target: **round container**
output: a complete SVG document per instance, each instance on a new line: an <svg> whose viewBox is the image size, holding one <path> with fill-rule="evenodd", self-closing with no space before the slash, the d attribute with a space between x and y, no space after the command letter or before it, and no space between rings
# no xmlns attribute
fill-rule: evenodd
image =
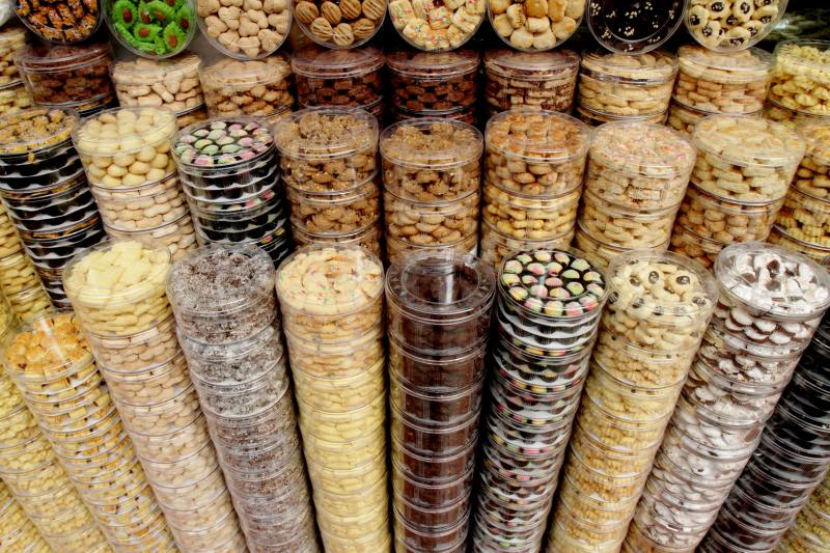
<svg viewBox="0 0 830 553"><path fill-rule="evenodd" d="M290 220L293 228L312 233L333 236L352 233L366 228L376 223L380 216L380 192L378 184L374 182L369 182L353 190L335 194L313 194L288 188L287 196L290 207Z"/></svg>
<svg viewBox="0 0 830 553"><path fill-rule="evenodd" d="M181 188L178 175L172 175L159 181L147 183L134 188L105 188L93 186L92 191L104 222L108 227L126 231L145 230L158 227L177 220L189 213L185 195Z"/></svg>
<svg viewBox="0 0 830 553"><path fill-rule="evenodd" d="M197 24L212 46L224 54L233 58L246 60L264 58L272 54L285 42L293 21L290 4L279 0L258 5L244 6L247 19L239 20L239 14L231 10L223 10L222 7L244 7L218 4L205 0L196 0Z"/></svg>
<svg viewBox="0 0 830 553"><path fill-rule="evenodd" d="M380 223L380 218L369 226L352 232L335 235L331 235L312 233L306 233L302 229L292 228L292 237L298 248L310 246L332 246L337 244L348 246L358 246L368 250L379 257L382 256L382 229Z"/></svg>
<svg viewBox="0 0 830 553"><path fill-rule="evenodd" d="M198 55L190 52L184 52L164 60L149 60L141 58L117 60L111 68L111 77L119 103L123 107L164 107L178 114L198 108L203 105L205 101L199 78L199 69L200 59ZM183 10L192 9L191 6L181 6Z"/></svg>
<svg viewBox="0 0 830 553"><path fill-rule="evenodd" d="M590 109L586 108L581 105L577 105L575 109L575 117L590 127L599 127L608 122L623 121L629 122L634 121L663 125L667 122L668 114L668 110L664 112L654 115L644 116L619 116L600 113Z"/></svg>
<svg viewBox="0 0 830 553"><path fill-rule="evenodd" d="M208 66L202 66L199 72L199 77L209 113L213 117L221 117L246 115L254 117L267 117L291 108L294 103L293 88L293 76L290 64L285 56L275 55L262 60L242 61L224 58Z"/></svg>
<svg viewBox="0 0 830 553"><path fill-rule="evenodd" d="M712 270L718 256L726 245L713 240L706 238L687 228L679 221L677 221L672 232L670 250L696 261L707 269Z"/></svg>
<svg viewBox="0 0 830 553"><path fill-rule="evenodd" d="M494 30L506 44L515 49L530 52L549 50L563 43L575 33L587 8L586 0L572 0L557 3L552 1L529 5L519 2L499 2L487 5L488 16ZM518 8L511 7L518 4Z"/></svg>
<svg viewBox="0 0 830 553"><path fill-rule="evenodd" d="M614 378L600 363L594 362L591 366L591 371L585 385L585 392L603 410L613 415L631 420L641 420L646 421L663 418L674 410L674 405L680 393L682 386L678 384L668 386L663 388L635 386Z"/></svg>
<svg viewBox="0 0 830 553"><path fill-rule="evenodd" d="M338 9L334 9L319 0L304 0L295 5L293 11L298 25L304 34L316 44L333 49L354 49L364 44L378 32L382 25L386 16L387 6L386 0L374 0L368 4L340 6L335 5Z"/></svg>
<svg viewBox="0 0 830 553"><path fill-rule="evenodd" d="M98 3L78 6L67 2L59 2L54 4L42 5L26 1L15 4L14 8L18 16L28 28L40 37L52 43L61 44L72 44L82 42L93 36L100 26L103 19L103 11Z"/></svg>
<svg viewBox="0 0 830 553"><path fill-rule="evenodd" d="M579 228L596 241L623 249L651 249L668 243L679 205L658 209L634 208L613 204L586 190L582 197L582 206L579 216Z"/></svg>
<svg viewBox="0 0 830 553"><path fill-rule="evenodd" d="M393 92L392 105L407 113L416 113L422 116L436 115L475 105L478 88L478 71L481 60L480 54L473 50L464 49L439 55L421 53L405 50L389 53L386 57ZM466 5L461 5L457 10L464 10Z"/></svg>
<svg viewBox="0 0 830 553"><path fill-rule="evenodd" d="M105 0L104 7L107 24L111 33L121 45L139 56L155 59L172 57L185 49L193 38L196 30L195 7L193 0L184 0L165 7L153 6L153 10L134 0Z"/></svg>
<svg viewBox="0 0 830 553"><path fill-rule="evenodd" d="M26 29L18 25L12 25L4 26L4 28L0 33L0 87L5 87L9 85L15 84L21 81L18 70L14 64L13 57L16 52L25 48L29 40L29 35Z"/></svg>
<svg viewBox="0 0 830 553"><path fill-rule="evenodd" d="M0 135L0 189L5 197L24 198L30 200L37 196L57 194L77 186L80 165L70 141L72 130L77 127L79 119L75 111L43 108L34 108L21 113L3 116L0 120L2 127Z"/></svg>
<svg viewBox="0 0 830 553"><path fill-rule="evenodd" d="M505 49L486 50L484 59L485 81L485 97L488 107L498 112L514 109L529 108L565 112L569 111L573 103L579 66L579 55L571 50L559 50L543 53L528 53Z"/></svg>
<svg viewBox="0 0 830 553"><path fill-rule="evenodd" d="M712 6L702 4L692 6L685 12L684 21L689 33L702 45L708 49L720 52L733 52L747 49L764 39L776 25L784 14L789 0L773 0L757 7L741 3L740 1L733 0ZM725 16L732 13L732 17Z"/></svg>
<svg viewBox="0 0 830 553"><path fill-rule="evenodd" d="M605 48L614 52L624 54L642 54L652 51L667 42L679 28L682 21L685 6L683 0L674 0L663 2L658 5L636 6L619 5L606 0L591 4L587 18L588 26L594 38Z"/></svg>
<svg viewBox="0 0 830 553"><path fill-rule="evenodd" d="M830 247L830 206L826 201L808 195L794 187L789 190L785 199L784 204L778 214L776 224L779 230L791 238L821 247Z"/></svg>
<svg viewBox="0 0 830 553"><path fill-rule="evenodd" d="M570 192L547 198L541 198L501 189L487 182L484 187L484 204L482 217L484 222L503 236L518 242L538 243L542 241L560 238L572 232L575 225L581 190L578 188Z"/></svg>
<svg viewBox="0 0 830 553"><path fill-rule="evenodd" d="M684 134L691 139L697 124L711 113L709 113L687 107L672 100L669 110L666 125ZM749 116L761 116L760 112L747 114Z"/></svg>
<svg viewBox="0 0 830 553"><path fill-rule="evenodd" d="M790 40L779 43L775 50L775 65L769 97L770 101L784 108L807 114L823 116L830 115L830 102L813 94L816 90L828 84L827 68L830 63L828 53L830 42L818 40Z"/></svg>
<svg viewBox="0 0 830 553"><path fill-rule="evenodd" d="M477 237L480 195L476 190L471 193L455 200L425 202L402 198L388 192L384 193L384 206L387 238L417 247L434 246L448 246L462 241L471 236Z"/></svg>
<svg viewBox="0 0 830 553"><path fill-rule="evenodd" d="M559 236L546 240L533 241L513 238L500 232L487 221L483 220L481 224L480 257L486 265L496 270L501 266L505 259L520 251L526 251L540 249L567 249L574 237L574 228Z"/></svg>
<svg viewBox="0 0 830 553"><path fill-rule="evenodd" d="M459 48L465 44L474 36L484 19L485 4L474 4L460 3L446 6L444 10L437 14L428 9L414 9L411 4L392 1L389 6L389 15L393 25L403 39L415 48L429 52L443 52ZM435 25L436 17L441 19L440 24Z"/></svg>
<svg viewBox="0 0 830 553"><path fill-rule="evenodd" d="M797 124L797 130L804 139L807 145L806 153L797 171L793 186L808 195L823 200L827 200L830 193L830 133L825 125L819 120L810 120Z"/></svg>
<svg viewBox="0 0 830 553"><path fill-rule="evenodd" d="M787 235L781 230L774 226L768 238L769 243L774 244L806 256L816 262L822 262L830 253L830 249L816 246L811 244L794 239Z"/></svg>
<svg viewBox="0 0 830 553"><path fill-rule="evenodd" d="M415 452L424 457L439 454L447 455L454 454L476 443L478 432L478 417L474 416L450 426L442 426L430 425L428 421L418 421L402 413L393 403L391 421L391 435L396 442L403 444L411 451Z"/></svg>
<svg viewBox="0 0 830 553"><path fill-rule="evenodd" d="M353 50L331 50L316 48L304 48L292 56L291 65L296 76L298 97L300 104L311 107L333 106L342 107L361 107L373 104L383 99L383 80L381 74L385 61L382 52L374 47L370 46L365 48Z"/></svg>
<svg viewBox="0 0 830 553"><path fill-rule="evenodd" d="M364 373L354 377L342 378L321 378L309 376L295 369L294 373L297 386L296 393L298 400L310 408L332 412L342 413L359 409L371 403L385 391L383 373L383 363L379 363L367 369Z"/></svg>

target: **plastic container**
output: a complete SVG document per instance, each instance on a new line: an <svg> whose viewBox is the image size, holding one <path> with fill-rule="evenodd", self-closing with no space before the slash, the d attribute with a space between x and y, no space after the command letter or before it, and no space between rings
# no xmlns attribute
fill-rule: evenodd
<svg viewBox="0 0 830 553"><path fill-rule="evenodd" d="M612 204L586 189L582 197L582 208L579 215L579 228L596 241L618 248L631 249L651 249L668 243L674 221L679 205L658 209L633 208Z"/></svg>
<svg viewBox="0 0 830 553"><path fill-rule="evenodd" d="M817 88L828 85L826 70L830 61L827 54L830 42L818 40L788 40L778 44L774 52L775 64L769 98L770 102L787 109L806 114L822 116L830 115L830 104L824 99L816 97L813 93Z"/></svg>
<svg viewBox="0 0 830 553"><path fill-rule="evenodd" d="M163 60L149 60L142 58L116 60L110 69L111 77L119 103L122 107L140 107L151 106L164 107L180 115L202 106L205 101L199 78L199 69L200 59L198 55L190 52L184 52Z"/></svg>
<svg viewBox="0 0 830 553"><path fill-rule="evenodd" d="M682 133L691 138L698 123L711 113L709 113L688 107L672 100L669 110L666 125L677 131ZM760 112L746 114L749 116L761 116Z"/></svg>
<svg viewBox="0 0 830 553"><path fill-rule="evenodd" d="M409 450L425 457L436 454L450 455L470 446L476 442L477 435L478 417L473 416L466 420L461 421L451 426L447 425L441 426L430 425L428 421L417 421L402 413L393 403L391 421L391 435L395 441L406 445Z"/></svg>
<svg viewBox="0 0 830 553"><path fill-rule="evenodd" d="M484 186L484 194L483 221L501 235L517 241L539 242L564 237L574 229L581 192L579 188L559 195L542 198L502 189L488 182Z"/></svg>
<svg viewBox="0 0 830 553"><path fill-rule="evenodd" d="M661 46L673 36L681 24L685 6L682 0L672 0L672 1L640 10L625 10L611 2L604 1L594 5L588 10L587 23L593 37L606 49L621 54L644 54Z"/></svg>
<svg viewBox="0 0 830 553"><path fill-rule="evenodd" d="M416 120L425 117L434 117L449 120L453 120L475 126L478 122L478 117L477 106L474 104L469 106L440 112L426 112L424 115L417 112L411 112L395 107L391 108L391 123ZM374 114L374 110L369 111Z"/></svg>
<svg viewBox="0 0 830 553"><path fill-rule="evenodd" d="M0 88L4 88L12 84L20 83L21 79L18 70L14 64L13 57L16 52L24 49L29 41L29 36L27 30L23 27L13 24L5 27L0 34Z"/></svg>
<svg viewBox="0 0 830 553"><path fill-rule="evenodd" d="M343 107L361 107L371 105L383 98L383 80L381 74L385 61L382 52L373 46L354 50L331 50L316 48L305 48L292 56L291 64L297 80L298 99L301 105L312 107L334 106Z"/></svg>
<svg viewBox="0 0 830 553"><path fill-rule="evenodd" d="M603 410L613 415L631 420L640 420L647 421L657 419L662 419L674 410L674 405L680 393L682 386L678 384L671 385L663 388L656 387L634 386L613 377L602 365L595 361L591 366L591 372L586 382L585 392Z"/></svg>
<svg viewBox="0 0 830 553"><path fill-rule="evenodd" d="M476 190L467 195L450 201L417 201L399 197L389 192L384 192L384 204L386 228L386 235L389 240L393 239L416 247L433 246L446 246L460 242L473 235L477 237L480 194Z"/></svg>
<svg viewBox="0 0 830 553"><path fill-rule="evenodd" d="M830 248L819 247L811 244L794 239L787 235L781 230L774 226L768 238L768 242L808 257L814 261L819 262L823 261L830 253Z"/></svg>
<svg viewBox="0 0 830 553"><path fill-rule="evenodd" d="M294 379L297 384L296 396L298 400L310 408L339 413L351 411L361 408L371 403L386 390L383 375L383 363L380 362L354 377L340 378L320 378L308 375L298 370L294 370Z"/></svg>
<svg viewBox="0 0 830 553"><path fill-rule="evenodd" d="M196 28L195 14L196 6L194 0L186 0L173 6L167 5L172 9L161 11L155 11L146 8L133 0L107 0L104 4L107 25L111 33L123 47L140 56L153 59L166 58L173 56L183 51L194 37Z"/></svg>
<svg viewBox="0 0 830 553"><path fill-rule="evenodd" d="M518 52L506 49L487 50L484 57L485 85L485 99L489 108L499 112L513 109L530 108L564 112L568 112L573 104L579 64L579 55L571 50L561 50L545 53L534 53Z"/></svg>
<svg viewBox="0 0 830 553"><path fill-rule="evenodd" d="M478 89L478 71L481 60L480 54L473 50L463 49L453 52L449 52L438 55L421 53L409 50L403 50L389 53L386 57L393 94L391 102L393 106L407 113L416 113L423 116L435 115L474 105Z"/></svg>
<svg viewBox="0 0 830 553"><path fill-rule="evenodd" d="M334 236L351 233L365 228L374 224L380 216L380 188L377 183L371 181L353 190L334 194L315 194L299 191L289 188L287 196L290 207L290 220L293 228L297 228L303 231Z"/></svg>
<svg viewBox="0 0 830 553"><path fill-rule="evenodd" d="M817 198L823 201L828 199L830 185L826 182L830 173L830 135L825 131L826 127L819 119L804 122L797 125L797 130L804 139L807 145L806 153L800 165L793 183L793 187L809 196Z"/></svg>
<svg viewBox="0 0 830 553"><path fill-rule="evenodd" d="M321 46L335 50L344 49L355 49L369 41L380 29L386 16L387 4L386 0L380 0L360 7L354 6L348 6L346 10L340 9L336 11L329 9L318 0L307 0L308 3L297 5L294 14L299 27L308 39Z"/></svg>
<svg viewBox="0 0 830 553"><path fill-rule="evenodd" d="M830 240L827 236L830 225L830 205L823 200L816 198L804 193L793 187L787 194L782 207L777 216L776 225L782 233L793 239L822 247L830 246Z"/></svg>
<svg viewBox="0 0 830 553"><path fill-rule="evenodd" d="M309 246L331 246L337 244L351 247L358 246L366 249L379 257L382 255L382 230L379 218L371 225L355 231L332 236L324 234L312 233L308 233L296 228L292 228L292 237L298 248Z"/></svg>
<svg viewBox="0 0 830 553"><path fill-rule="evenodd" d="M708 238L705 238L688 229L679 222L676 222L672 233L670 251L674 252L694 260L701 264L704 267L711 270L715 263L718 256L725 246L725 245Z"/></svg>
<svg viewBox="0 0 830 553"><path fill-rule="evenodd" d="M450 6L440 14L444 18L439 26L433 25L434 19L428 10L414 10L412 5L399 2L392 2L389 6L389 15L393 25L403 39L414 48L428 52L444 52L459 48L468 42L475 34L484 20L485 5L473 5L463 4Z"/></svg>
<svg viewBox="0 0 830 553"><path fill-rule="evenodd" d="M92 190L103 221L108 227L126 231L145 230L154 229L177 220L189 213L185 194L182 190L177 175L172 175L159 181L147 183L134 188L105 188L93 185Z"/></svg>
<svg viewBox="0 0 830 553"><path fill-rule="evenodd" d="M35 103L42 106L72 108L82 112L106 106L114 99L114 92L109 77L109 66L112 60L112 52L108 43L93 43L83 46L62 46L32 45L14 55L14 61L29 92Z"/></svg>
<svg viewBox="0 0 830 553"><path fill-rule="evenodd" d="M518 252L540 249L567 249L574 237L574 228L570 229L560 236L545 240L531 240L517 239L502 233L490 224L487 220L483 220L481 224L480 257L488 266L497 271L505 260Z"/></svg>
<svg viewBox="0 0 830 553"><path fill-rule="evenodd" d="M241 26L238 15L230 11L220 9L227 6L218 5L202 0L196 0L197 21L200 29L212 46L227 56L244 60L264 58L272 54L285 42L293 22L292 11L288 5L278 2L247 8L248 18L245 22L257 24L258 29Z"/></svg>
<svg viewBox="0 0 830 553"><path fill-rule="evenodd" d="M453 249L465 253L476 255L478 250L478 232L471 234L455 243L442 245L422 246L415 245L411 243L396 239L387 234L385 238L388 259L391 264L399 261L407 256L419 251L437 251L443 249Z"/></svg>
<svg viewBox="0 0 830 553"><path fill-rule="evenodd" d="M575 119L563 114L533 111L525 109L496 115L489 120L485 133L485 173L487 181L504 190L513 191L532 196L547 196L565 193L579 187L582 181L591 134L587 127ZM528 165L539 167L528 172Z"/></svg>
<svg viewBox="0 0 830 553"><path fill-rule="evenodd" d="M764 39L776 25L784 14L788 4L788 0L775 0L757 9L742 13L739 17L729 20L723 19L723 14L731 10L735 12L741 10L739 3L731 2L723 6L723 10L702 5L692 6L684 16L685 25L690 34L702 45L708 49L723 52L733 52L747 49Z"/></svg>
<svg viewBox="0 0 830 553"><path fill-rule="evenodd" d="M654 115L640 116L624 116L605 114L592 110L581 105L576 105L574 116L590 127L598 127L608 122L623 121L631 122L632 121L662 125L666 123L668 116L668 110Z"/></svg>
<svg viewBox="0 0 830 553"><path fill-rule="evenodd" d="M28 2L22 2L13 6L19 17L28 28L37 35L49 42L59 44L72 44L82 42L93 36L101 25L103 18L103 11L99 4L76 6L62 2L48 6L44 6Z"/></svg>
<svg viewBox="0 0 830 553"><path fill-rule="evenodd" d="M241 116L266 117L280 113L292 107L295 101L292 90L294 78L287 57L276 55L260 60L242 61L224 58L214 63L200 68L199 77L209 114L213 117Z"/></svg>
<svg viewBox="0 0 830 553"><path fill-rule="evenodd" d="M487 13L494 31L507 45L517 50L529 52L544 51L557 47L567 40L575 33L581 22L587 6L584 0L569 0L565 3L552 5L546 3L535 6L529 6L517 2L521 9L510 9L514 2L487 6Z"/></svg>

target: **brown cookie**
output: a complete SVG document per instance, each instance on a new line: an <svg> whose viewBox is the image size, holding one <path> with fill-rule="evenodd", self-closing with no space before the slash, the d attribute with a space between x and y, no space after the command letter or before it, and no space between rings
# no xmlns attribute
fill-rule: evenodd
<svg viewBox="0 0 830 553"><path fill-rule="evenodd" d="M370 19L376 21L380 21L384 16L386 9L386 4L385 0L364 0L362 4L363 13Z"/></svg>
<svg viewBox="0 0 830 553"><path fill-rule="evenodd" d="M355 36L351 26L347 23L340 23L333 29L333 40L336 45L341 46L347 46L353 43Z"/></svg>
<svg viewBox="0 0 830 553"><path fill-rule="evenodd" d="M371 20L367 18L362 18L352 24L352 30L356 39L362 39L370 37L374 32L377 25Z"/></svg>
<svg viewBox="0 0 830 553"><path fill-rule="evenodd" d="M344 17L349 20L355 20L361 16L361 5L359 0L341 0L340 4L339 6L343 16Z"/></svg>
<svg viewBox="0 0 830 553"><path fill-rule="evenodd" d="M307 1L301 1L295 7L295 15L300 22L306 25L311 25L316 18L320 16L319 11L316 5Z"/></svg>
<svg viewBox="0 0 830 553"><path fill-rule="evenodd" d="M331 40L333 35L333 30L331 24L325 19L321 17L317 17L311 24L311 30L313 34L322 40L327 41Z"/></svg>
<svg viewBox="0 0 830 553"><path fill-rule="evenodd" d="M341 9L334 3L330 1L326 1L321 5L321 10L323 17L333 25L337 25L341 22L342 16Z"/></svg>

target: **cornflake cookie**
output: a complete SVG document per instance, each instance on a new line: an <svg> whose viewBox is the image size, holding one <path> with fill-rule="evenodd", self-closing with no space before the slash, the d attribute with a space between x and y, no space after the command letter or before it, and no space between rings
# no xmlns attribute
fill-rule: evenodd
<svg viewBox="0 0 830 553"><path fill-rule="evenodd" d="M279 54L260 60L241 61L225 58L200 70L200 77L208 110L211 116L225 116L248 115L255 117L268 117L288 110L294 105L295 99L292 91L294 82L293 72L287 59Z"/></svg>
<svg viewBox="0 0 830 553"><path fill-rule="evenodd" d="M200 57L192 53L183 53L177 56L163 60L150 60L143 58L119 61L114 64L112 71L112 79L120 105L124 107L165 107L178 114L199 107L205 103L199 78Z"/></svg>
<svg viewBox="0 0 830 553"><path fill-rule="evenodd" d="M586 0L533 0L526 2L519 2L511 0L489 0L487 4L488 14L494 29L499 36L513 48L526 51L542 51L554 48L569 38L579 26L586 8Z"/></svg>
<svg viewBox="0 0 830 553"><path fill-rule="evenodd" d="M196 5L199 26L211 42L221 51L233 57L241 59L254 59L266 57L278 49L286 39L292 23L292 17L289 0L197 0Z"/></svg>
<svg viewBox="0 0 830 553"><path fill-rule="evenodd" d="M708 49L718 51L734 51L743 50L761 41L773 28L782 17L786 7L786 0L724 0L720 1L702 0L691 0L686 15L685 24L690 33L697 41Z"/></svg>
<svg viewBox="0 0 830 553"><path fill-rule="evenodd" d="M713 115L700 122L695 129L693 140L699 151L695 168L692 174L691 181L700 188L721 198L753 203L762 203L777 200L785 195L805 151L804 140L794 131L781 124L761 119L720 115Z"/></svg>
<svg viewBox="0 0 830 553"><path fill-rule="evenodd" d="M417 48L427 51L443 51L458 48L468 41L475 33L483 21L488 0L449 0L437 4L431 0L392 0L389 4L389 14L396 29L408 42Z"/></svg>
<svg viewBox="0 0 830 553"><path fill-rule="evenodd" d="M364 43L377 33L384 20L387 9L387 0L344 0L337 3L330 0L298 0L294 5L294 14L303 32L314 42L328 48L354 48Z"/></svg>

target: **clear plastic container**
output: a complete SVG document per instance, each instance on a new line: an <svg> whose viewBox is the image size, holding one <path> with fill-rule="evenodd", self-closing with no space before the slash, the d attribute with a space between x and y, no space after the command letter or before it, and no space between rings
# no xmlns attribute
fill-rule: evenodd
<svg viewBox="0 0 830 553"><path fill-rule="evenodd" d="M680 254L696 261L707 269L712 269L718 256L725 246L725 244L706 238L687 228L679 221L677 221L672 232L671 240L670 251Z"/></svg>
<svg viewBox="0 0 830 553"><path fill-rule="evenodd" d="M608 122L623 121L631 122L634 121L662 125L666 123L668 116L668 110L654 115L642 116L622 116L606 114L592 110L581 105L576 105L574 116L590 127L598 127Z"/></svg>
<svg viewBox="0 0 830 553"><path fill-rule="evenodd" d="M120 402L119 407L126 428L132 433L150 436L169 434L187 426L200 415L198 399L195 389L191 386L171 399L151 405L143 406L133 406Z"/></svg>
<svg viewBox="0 0 830 553"><path fill-rule="evenodd" d="M106 0L103 7L110 32L123 47L141 57L155 59L172 57L181 52L187 47L195 35L196 26L195 13L196 6L194 0L184 0L166 8L155 6L156 10L145 7L135 0Z"/></svg>
<svg viewBox="0 0 830 553"><path fill-rule="evenodd" d="M586 18L591 33L596 41L605 48L613 52L631 55L644 54L660 47L672 37L681 24L685 6L683 0L672 0L640 9L625 9L629 6L621 6L612 2L604 1L591 5Z"/></svg>
<svg viewBox="0 0 830 553"><path fill-rule="evenodd" d="M196 0L197 21L200 29L212 46L227 56L244 60L264 58L275 52L286 40L293 21L291 7L287 3L278 1L260 5L244 6L247 17L244 21L232 10L223 10L222 7L244 7L218 4L204 0Z"/></svg>
<svg viewBox="0 0 830 553"><path fill-rule="evenodd" d="M434 117L449 120L459 121L474 126L478 124L478 115L477 106L474 104L467 107L457 108L451 110L440 112L427 112L423 114L416 112L410 112L393 106L390 111L390 118L385 121L395 123L399 122L416 120L425 117Z"/></svg>
<svg viewBox="0 0 830 553"><path fill-rule="evenodd" d="M0 115L20 113L22 111L33 106L33 101L28 91L22 83L16 83L0 89Z"/></svg>
<svg viewBox="0 0 830 553"><path fill-rule="evenodd" d="M337 244L348 246L359 246L367 250L380 257L382 253L381 249L382 245L382 231L380 218L370 225L364 228L351 232L332 236L330 235L314 233L306 233L302 229L292 228L292 237L298 248L309 246L329 246Z"/></svg>
<svg viewBox="0 0 830 553"><path fill-rule="evenodd" d="M99 3L79 6L66 2L60 2L46 6L29 2L22 2L13 6L19 17L28 28L37 35L49 42L57 44L72 44L82 42L93 36L99 28L103 20L103 11Z"/></svg>
<svg viewBox="0 0 830 553"><path fill-rule="evenodd" d="M380 186L375 182L371 181L353 190L332 194L317 194L299 191L288 187L287 197L290 208L290 219L292 227L307 232L332 236L347 234L364 229L374 224L380 218Z"/></svg>
<svg viewBox="0 0 830 553"><path fill-rule="evenodd" d="M145 230L154 229L177 220L189 213L185 194L182 189L177 175L171 175L158 181L146 183L134 188L106 188L93 185L92 190L104 224L111 228L126 231Z"/></svg>
<svg viewBox="0 0 830 553"><path fill-rule="evenodd" d="M210 65L201 67L199 75L206 104L210 115L214 117L221 117L247 115L254 117L267 117L291 108L294 103L292 70L287 58L279 55L260 60L243 61L225 58Z"/></svg>
<svg viewBox="0 0 830 553"><path fill-rule="evenodd" d="M393 264L413 253L426 250L431 251L437 251L443 249L453 249L465 253L476 255L478 250L478 234L475 232L462 239L458 242L444 245L420 246L407 242L393 238L387 234L385 239L386 243L388 261Z"/></svg>
<svg viewBox="0 0 830 553"><path fill-rule="evenodd" d="M591 134L587 127L575 119L563 114L525 110L514 110L493 116L488 122L485 137L485 175L489 182L504 190L515 191L526 195L543 196L559 194L578 188L582 181Z"/></svg>
<svg viewBox="0 0 830 553"><path fill-rule="evenodd" d="M335 106L340 107L361 107L370 105L383 99L383 81L381 73L386 61L380 49L370 46L353 50L332 50L317 48L304 48L292 56L291 63L297 82L298 101L301 105L311 107Z"/></svg>
<svg viewBox="0 0 830 553"><path fill-rule="evenodd" d="M0 34L0 87L4 88L9 85L19 83L21 79L18 70L14 64L13 59L15 53L25 48L29 40L29 35L26 29L18 25L11 24L5 27Z"/></svg>
<svg viewBox="0 0 830 553"><path fill-rule="evenodd" d="M487 11L493 29L500 38L511 47L521 51L532 52L549 50L560 45L567 40L575 33L581 22L587 7L585 0L569 0L557 3L545 2L529 5L518 2L508 2L488 4ZM519 9L512 9L512 5L518 5Z"/></svg>
<svg viewBox="0 0 830 553"><path fill-rule="evenodd" d="M677 131L682 133L691 138L698 123L711 113L709 113L687 107L672 100L669 110L666 125ZM760 112L749 114L746 115L750 116L761 116Z"/></svg>
<svg viewBox="0 0 830 553"><path fill-rule="evenodd" d="M200 57L193 52L183 52L165 60L148 60L143 58L119 59L111 67L111 77L119 103L122 107L163 107L169 109L179 115L204 105L205 100L199 78ZM185 10L191 6L183 6Z"/></svg>
<svg viewBox="0 0 830 553"><path fill-rule="evenodd" d="M830 253L830 249L813 245L808 243L797 240L789 236L777 227L773 227L772 231L768 238L768 242L801 254L817 262L822 262Z"/></svg>
<svg viewBox="0 0 830 553"><path fill-rule="evenodd" d="M444 52L459 48L468 42L475 34L484 20L485 5L476 3L460 3L449 6L438 15L441 19L441 24L435 25L435 16L429 9L417 10L409 3L394 0L389 3L389 16L393 25L403 39L412 46L420 50L431 52Z"/></svg>
<svg viewBox="0 0 830 553"><path fill-rule="evenodd" d="M339 413L352 411L363 407L371 403L386 390L383 375L384 364L380 362L356 376L344 378L320 378L311 376L294 369L294 379L297 384L296 395L298 400L310 408Z"/></svg>
<svg viewBox="0 0 830 553"><path fill-rule="evenodd" d="M584 252L587 259L596 265L601 268L607 268L612 259L617 256L630 250L629 249L607 244L596 239L587 233L577 221L574 237L574 246ZM668 247L668 243L664 243L647 250L660 251L665 251Z"/></svg>
<svg viewBox="0 0 830 553"><path fill-rule="evenodd" d="M386 235L389 240L395 240L418 247L431 246L446 246L457 243L472 235L477 238L480 194L474 190L471 194L453 200L437 202L417 201L396 196L390 192L384 192L384 204L386 228Z"/></svg>
<svg viewBox="0 0 830 553"><path fill-rule="evenodd" d="M788 192L783 205L777 216L776 225L780 231L793 239L823 248L830 247L830 206L827 202L804 193L793 187Z"/></svg>
<svg viewBox="0 0 830 553"><path fill-rule="evenodd" d="M487 50L484 57L485 83L485 97L488 107L499 112L513 109L530 108L563 112L568 112L573 104L579 66L579 55L571 50L558 50L554 52L540 53L518 52L506 49Z"/></svg>
<svg viewBox="0 0 830 553"><path fill-rule="evenodd" d="M773 0L753 9L746 9L737 1L726 2L722 5L708 6L703 4L691 6L687 11L684 17L686 28L695 40L708 49L723 52L733 52L747 49L764 39L773 29L784 14L789 0ZM726 18L725 14L736 14L730 18Z"/></svg>
<svg viewBox="0 0 830 553"><path fill-rule="evenodd" d="M481 57L477 51L466 49L436 55L421 53L409 50L402 50L387 54L386 61L390 75L390 82L393 90L392 105L408 113L416 113L422 116L435 115L474 105L478 89L478 73ZM464 10L466 5L461 5L457 10Z"/></svg>
<svg viewBox="0 0 830 553"><path fill-rule="evenodd" d="M608 245L626 249L648 249L657 247L668 243L679 205L658 209L635 208L614 204L603 199L587 189L582 196L582 204L579 216L579 228L595 240Z"/></svg>
<svg viewBox="0 0 830 553"><path fill-rule="evenodd" d="M830 135L825 124L819 120L811 120L797 124L797 130L804 139L807 145L806 153L799 167L793 182L793 187L810 196L826 202L830 193Z"/></svg>
<svg viewBox="0 0 830 553"><path fill-rule="evenodd" d="M830 42L819 40L788 40L778 44L774 52L775 64L769 98L770 102L789 110L805 114L823 116L830 115L830 103L825 99L815 94L816 90L826 86L830 80L827 74L827 69L830 64L828 53Z"/></svg>
<svg viewBox="0 0 830 553"><path fill-rule="evenodd" d="M514 238L501 232L485 219L481 224L480 257L486 264L496 270L503 264L504 260L521 251L541 249L567 249L573 240L575 230L571 228L559 236L550 239L535 241Z"/></svg>
<svg viewBox="0 0 830 553"><path fill-rule="evenodd" d="M93 43L81 46L49 46L42 44L32 45L14 55L14 61L35 103L42 106L72 108L83 112L108 105L114 98L114 92L109 76L109 66L112 60L112 53L109 43Z"/></svg>
<svg viewBox="0 0 830 553"><path fill-rule="evenodd" d="M585 384L585 393L593 399L602 409L611 414L631 420L647 420L661 419L674 410L674 406L683 385L676 384L665 387L635 386L615 378L600 364L595 361L591 366L591 372Z"/></svg>
<svg viewBox="0 0 830 553"><path fill-rule="evenodd" d="M821 116L789 109L774 103L768 99L764 106L763 117L768 120L780 123L791 128L795 128L796 126L805 122L814 121L826 122L828 116Z"/></svg>
<svg viewBox="0 0 830 553"><path fill-rule="evenodd" d="M580 188L555 196L542 198L502 189L488 182L484 186L484 204L482 216L484 223L497 231L501 235L517 241L537 242L559 238L568 235L575 226L579 201L582 192Z"/></svg>

